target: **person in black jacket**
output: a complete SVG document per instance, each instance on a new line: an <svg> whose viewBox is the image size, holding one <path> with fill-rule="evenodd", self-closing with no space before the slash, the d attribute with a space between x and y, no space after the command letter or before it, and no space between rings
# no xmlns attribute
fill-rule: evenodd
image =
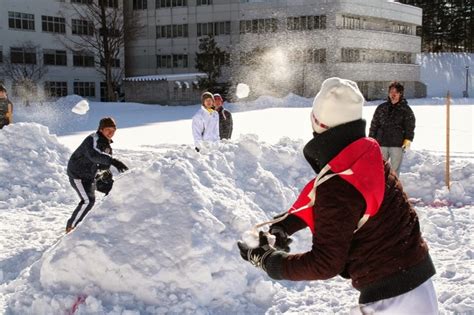
<svg viewBox="0 0 474 315"><path fill-rule="evenodd" d="M232 134L233 128L233 121L231 113L228 110L223 107L223 101L224 103L222 96L219 94L214 94L214 104L215 108L219 115L219 131L220 139L230 139Z"/></svg>
<svg viewBox="0 0 474 315"><path fill-rule="evenodd" d="M68 163L67 170L70 183L79 196L80 201L67 223L66 230L67 234L78 225L92 208L95 202L95 193L96 187L95 182L95 178L99 170L108 170L112 164L120 173L128 170L128 167L120 161L112 157L112 147L111 149L112 138L116 130L116 124L113 118L109 117L105 117L100 120L98 131L88 136L72 154Z"/></svg>
<svg viewBox="0 0 474 315"><path fill-rule="evenodd" d="M406 100L403 96L404 88L401 83L394 81L389 86L389 91L388 100L377 107L372 119L369 133L369 137L375 138L381 147L383 157L386 161L390 161L393 170L399 175L400 167L403 158L403 154L409 147L414 138L415 122L415 116L412 110L408 105Z"/></svg>

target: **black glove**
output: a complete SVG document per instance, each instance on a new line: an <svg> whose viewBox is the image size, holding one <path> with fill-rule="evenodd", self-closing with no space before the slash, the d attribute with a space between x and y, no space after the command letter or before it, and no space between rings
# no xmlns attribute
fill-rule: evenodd
<svg viewBox="0 0 474 315"><path fill-rule="evenodd" d="M121 173L129 169L128 168L123 162L122 162L116 159L112 159L112 163L111 164Z"/></svg>
<svg viewBox="0 0 474 315"><path fill-rule="evenodd" d="M238 241L237 244L239 248L241 257L245 260L250 262L254 266L261 268L266 272L265 262L266 258L274 252L277 251L269 245L268 240L264 232L260 230L259 235L259 246L255 248L249 248L244 242Z"/></svg>
<svg viewBox="0 0 474 315"><path fill-rule="evenodd" d="M269 231L269 233L275 236L276 237L275 244L276 245L274 245L276 249L281 250L285 252L290 252L290 246L288 246L292 243L292 239L288 237L288 235L284 229L284 228L278 225L271 225Z"/></svg>

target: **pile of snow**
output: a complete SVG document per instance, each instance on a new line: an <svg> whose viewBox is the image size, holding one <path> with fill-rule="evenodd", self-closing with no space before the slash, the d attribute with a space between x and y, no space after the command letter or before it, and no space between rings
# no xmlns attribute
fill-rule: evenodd
<svg viewBox="0 0 474 315"><path fill-rule="evenodd" d="M430 154L424 150L420 151L410 151L406 152L401 168L401 179L405 190L411 198L418 199L422 203L436 205L452 205L460 207L466 205L473 205L474 187L474 164L468 160L452 160L450 164L450 190L447 189L445 181L446 165L445 157Z"/></svg>
<svg viewBox="0 0 474 315"><path fill-rule="evenodd" d="M65 237L26 272L7 287L8 311L14 314L63 314L69 312L80 297L86 297L77 312L83 314L253 314L291 312L335 313L346 311L357 302L357 292L350 287L350 283L340 278L324 281L295 283L270 281L264 273L241 260L235 241L253 225L286 210L296 197L300 189L315 175L301 155L304 142L282 139L276 146L260 142L256 136L249 135L232 142L225 141L204 147L199 154L190 146L176 146L165 153L140 153L140 160L134 158L131 171L117 177L113 191L95 208L75 231ZM444 209L420 207L419 211L422 227L429 242L438 245L432 252L439 272L434 282L444 284L438 291L442 310L471 310L472 302L463 291L469 269L457 269L446 261L445 254L465 260L473 256L466 246L458 247L459 238L444 232L455 228L449 217L444 217ZM431 191L442 187L435 156L413 152L407 156L402 178L410 196L417 193L429 203L441 195L433 196ZM455 194L457 203L470 202L473 186L472 163L464 162L454 174L466 194ZM306 231L295 236L294 253L310 249L310 233ZM459 284L454 288L445 289L455 275ZM468 232L473 223L460 221L464 231ZM431 186L431 190L421 188L426 182ZM460 236L463 242L469 239L468 234ZM463 218L469 217L462 208ZM423 177L414 178L412 172Z"/></svg>
<svg viewBox="0 0 474 315"><path fill-rule="evenodd" d="M57 138L49 133L48 128L35 123L16 123L4 127L0 132L0 223L0 234L5 239L1 239L0 262L0 285L16 278L21 271L29 266L41 256L42 252L57 240L59 233L63 233L67 216L72 212L77 196L70 186L66 172L66 166L70 153L68 149L58 142Z"/></svg>
<svg viewBox="0 0 474 315"><path fill-rule="evenodd" d="M6 126L0 133L0 145L1 149L0 162L0 178L4 179L0 185L0 209L25 207L32 209L40 203L61 203L65 201L65 187L70 187L65 169L70 153L66 147L59 143L57 137L50 135L47 127L34 123L16 123Z"/></svg>
<svg viewBox="0 0 474 315"><path fill-rule="evenodd" d="M136 168L117 179L112 194L86 218L85 222L34 265L29 274L28 285L16 293L10 303L11 310L15 313L55 314L64 313L81 293L89 296L82 307L84 313L102 313L133 308L137 312L159 314L168 313L249 313L262 312L271 305L273 293L279 285L264 281L265 276L249 264L243 264L235 244L240 235L256 223L285 210L312 173L300 153L302 144L285 140L274 146L259 143L256 137L250 135L236 143L222 143L203 149L201 155L191 147L171 150L140 168Z"/></svg>

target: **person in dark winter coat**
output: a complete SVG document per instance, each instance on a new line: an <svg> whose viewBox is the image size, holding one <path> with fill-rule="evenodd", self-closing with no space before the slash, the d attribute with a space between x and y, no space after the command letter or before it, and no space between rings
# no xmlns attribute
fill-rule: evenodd
<svg viewBox="0 0 474 315"><path fill-rule="evenodd" d="M219 131L220 139L230 139L232 135L233 127L233 121L231 113L226 109L225 109L223 105L224 101L221 95L219 94L214 94L214 104L215 108L219 115Z"/></svg>
<svg viewBox="0 0 474 315"><path fill-rule="evenodd" d="M321 89L314 100L311 119L314 132L313 138L304 146L303 154L318 176L309 182L291 209L272 222L269 232L277 238L274 247L268 243L268 233L260 232L257 248L250 248L246 243L237 242L242 258L263 269L274 280L325 280L339 275L352 280L352 286L360 292L359 304L351 310L351 314L437 314L437 300L431 278L435 271L426 243L422 237L418 218L406 195L400 182L383 159L378 142L365 136L365 121L361 119L364 99L355 82L338 78L329 78L323 82ZM308 226L313 234L311 250L305 253L289 254L289 236Z"/></svg>
<svg viewBox="0 0 474 315"><path fill-rule="evenodd" d="M108 170L112 164L120 173L128 170L128 167L120 161L112 157L112 152L111 143L116 130L116 124L113 118L109 117L105 117L100 120L98 131L88 136L73 153L68 161L67 172L70 183L79 196L80 201L67 223L66 228L66 233L68 233L78 225L92 208L95 202L95 192L96 188L95 179L99 170Z"/></svg>
<svg viewBox="0 0 474 315"><path fill-rule="evenodd" d="M13 105L9 99L7 97L7 91L4 85L0 83L0 129L1 129L6 125L11 124L13 121Z"/></svg>
<svg viewBox="0 0 474 315"><path fill-rule="evenodd" d="M414 138L415 122L415 117L413 111L408 105L406 99L403 97L404 89L403 85L396 81L389 84L389 91L388 100L377 107L372 119L369 133L369 137L375 138L381 147L382 153L385 160L389 160L393 169L398 176L403 157L403 152L409 148Z"/></svg>

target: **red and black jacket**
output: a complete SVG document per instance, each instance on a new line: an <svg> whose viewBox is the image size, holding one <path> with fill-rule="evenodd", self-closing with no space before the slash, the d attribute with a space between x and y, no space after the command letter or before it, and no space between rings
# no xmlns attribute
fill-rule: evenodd
<svg viewBox="0 0 474 315"><path fill-rule="evenodd" d="M421 235L418 218L409 202L397 177L383 161L380 155L380 149L374 140L365 137L365 121L359 120L332 128L322 134L316 136L305 146L304 153L308 161L317 173L324 171L329 164L333 176L315 188L314 203L311 207L312 222L308 225L308 219L297 213L291 214L283 221L278 224L290 235L310 225L313 235L312 249L306 253L289 255L278 251L266 260L266 268L269 276L275 279L300 280L318 280L327 279L340 275L351 278L353 286L361 292L360 303L367 303L396 296L407 292L423 283L436 272L429 256L427 246ZM369 187L361 187L361 182Z"/></svg>

